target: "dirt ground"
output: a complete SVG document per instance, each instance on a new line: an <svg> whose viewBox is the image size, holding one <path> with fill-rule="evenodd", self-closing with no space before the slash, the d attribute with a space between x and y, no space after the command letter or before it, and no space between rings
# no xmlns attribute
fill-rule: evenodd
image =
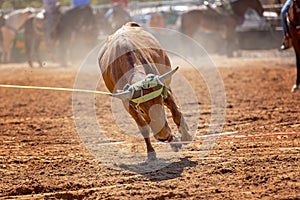
<svg viewBox="0 0 300 200"><path fill-rule="evenodd" d="M295 59L292 55L284 56L273 56L262 54L263 56L231 58L216 56L212 58L221 75L226 96L226 111L225 122L222 132L229 134L220 136L206 156L200 156L202 151L201 136L205 135L210 125L212 110L210 94L202 78L194 69L182 66L179 73L187 79L197 97L200 114L197 121L195 142L178 152L178 156L163 168L148 172L138 172L125 167L121 168L111 166L93 156L87 149L78 134L78 126L75 121L74 106L81 102L74 102L73 92L25 89L0 88L0 199L198 199L300 199L300 92L291 94L290 90L295 81ZM29 85L55 87L73 88L79 68L65 68L49 65L41 69L28 67L26 63L2 64L0 68L0 84ZM100 95L95 98L95 112L98 120L113 142L123 142L119 148L145 154L144 142L123 134L112 114L110 97ZM88 82L100 74L86 70L83 78ZM110 150L100 152L109 159L114 156ZM107 91L100 80L97 90ZM189 114L193 110L184 110ZM184 92L185 88L177 86ZM93 126L86 123L85 127Z"/></svg>

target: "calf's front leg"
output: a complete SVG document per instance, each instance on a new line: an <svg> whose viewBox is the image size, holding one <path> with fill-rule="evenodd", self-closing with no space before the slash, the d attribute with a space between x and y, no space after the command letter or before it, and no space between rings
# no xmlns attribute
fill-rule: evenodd
<svg viewBox="0 0 300 200"><path fill-rule="evenodd" d="M140 131L144 138L146 144L147 152L147 157L148 157L147 161L152 161L156 160L156 153L151 143L150 138L150 129L148 125L145 121L132 106L126 106L126 109L127 107L129 113L133 118L137 124Z"/></svg>

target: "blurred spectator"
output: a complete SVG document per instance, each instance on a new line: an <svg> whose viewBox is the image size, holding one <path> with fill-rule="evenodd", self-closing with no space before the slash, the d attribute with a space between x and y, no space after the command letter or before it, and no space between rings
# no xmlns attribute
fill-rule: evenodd
<svg viewBox="0 0 300 200"><path fill-rule="evenodd" d="M71 6L74 7L78 7L88 5L90 4L90 0L72 0L72 2Z"/></svg>
<svg viewBox="0 0 300 200"><path fill-rule="evenodd" d="M51 30L53 22L53 13L56 8L57 2L57 0L43 0L43 7L45 11L45 16L47 21L46 30L46 37L47 41L51 40L52 39L51 36Z"/></svg>
<svg viewBox="0 0 300 200"><path fill-rule="evenodd" d="M45 9L46 13L51 13L55 10L56 6L57 0L43 0L43 8Z"/></svg>
<svg viewBox="0 0 300 200"><path fill-rule="evenodd" d="M150 19L149 22L149 26L155 28L164 28L166 26L164 17L162 13L161 12L157 12L152 14Z"/></svg>
<svg viewBox="0 0 300 200"><path fill-rule="evenodd" d="M112 5L115 4L121 4L125 10L126 9L128 8L128 0L110 0L110 2Z"/></svg>

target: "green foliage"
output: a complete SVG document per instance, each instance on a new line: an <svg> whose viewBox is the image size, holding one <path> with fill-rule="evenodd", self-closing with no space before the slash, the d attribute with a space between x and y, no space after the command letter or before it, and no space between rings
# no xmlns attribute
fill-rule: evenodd
<svg viewBox="0 0 300 200"><path fill-rule="evenodd" d="M39 1L35 0L5 0L3 4L2 5L2 9L12 9L10 8L16 9L28 7L41 7L42 3L42 0Z"/></svg>
<svg viewBox="0 0 300 200"><path fill-rule="evenodd" d="M32 7L37 8L42 7L42 0L4 0L4 2L2 6L2 9L18 9L28 7ZM58 0L63 6L67 6L70 5L71 0Z"/></svg>
<svg viewBox="0 0 300 200"><path fill-rule="evenodd" d="M91 0L90 3L91 1L91 5L98 5L105 4L109 4L110 1L108 0Z"/></svg>

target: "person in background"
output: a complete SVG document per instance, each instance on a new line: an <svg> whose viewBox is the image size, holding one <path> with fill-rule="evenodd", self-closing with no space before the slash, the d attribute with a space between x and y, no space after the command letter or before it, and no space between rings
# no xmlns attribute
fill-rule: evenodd
<svg viewBox="0 0 300 200"><path fill-rule="evenodd" d="M43 0L43 7L45 11L46 21L47 19L46 30L46 38L48 42L51 41L52 38L51 33L52 26L53 22L53 13L56 8L57 4L57 0Z"/></svg>
<svg viewBox="0 0 300 200"><path fill-rule="evenodd" d="M155 28L165 28L166 25L165 20L163 14L159 11L158 11L154 13L153 12L149 21L149 26Z"/></svg>
<svg viewBox="0 0 300 200"><path fill-rule="evenodd" d="M90 4L90 0L72 0L71 6L74 8L74 7L78 7L88 5Z"/></svg>
<svg viewBox="0 0 300 200"><path fill-rule="evenodd" d="M128 0L110 0L110 3L111 5L116 4L121 4L123 8L123 9L127 9L128 7Z"/></svg>
<svg viewBox="0 0 300 200"><path fill-rule="evenodd" d="M286 1L283 6L281 10L281 20L283 31L283 41L281 46L280 49L283 50L290 48L289 36L288 29L287 14L290 7L293 1L294 0L286 0Z"/></svg>
<svg viewBox="0 0 300 200"><path fill-rule="evenodd" d="M113 12L114 7L116 7L120 5L121 5L124 10L126 10L128 7L128 0L110 0L110 7L107 12L106 12L104 16L105 16L106 19L108 19Z"/></svg>

